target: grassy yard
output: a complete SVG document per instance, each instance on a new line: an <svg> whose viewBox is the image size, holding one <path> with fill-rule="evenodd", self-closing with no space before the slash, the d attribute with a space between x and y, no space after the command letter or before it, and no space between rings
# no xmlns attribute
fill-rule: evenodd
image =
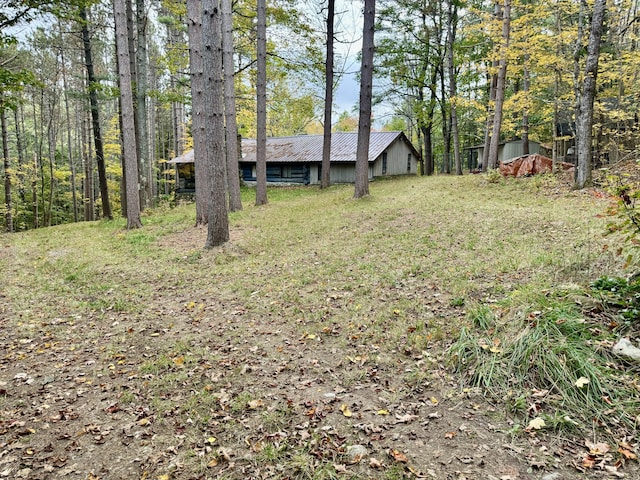
<svg viewBox="0 0 640 480"><path fill-rule="evenodd" d="M204 251L205 229L193 227L194 205L158 208L143 215L143 229L125 232L123 221L68 225L0 237L0 266L3 276L0 292L0 478L155 479L264 479L536 478L557 470L567 479L597 473L639 472L635 461L640 390L637 366L626 365L608 353L617 335L637 333L638 321L612 305L611 289L595 290L589 286L600 277L626 275L613 237L604 237L607 200L590 192L568 192L552 176L490 183L486 176L442 177L383 180L371 184L371 197L355 201L352 186L271 189L267 206L254 207L251 190L243 191L245 209L230 216L231 241L223 247Z"/></svg>

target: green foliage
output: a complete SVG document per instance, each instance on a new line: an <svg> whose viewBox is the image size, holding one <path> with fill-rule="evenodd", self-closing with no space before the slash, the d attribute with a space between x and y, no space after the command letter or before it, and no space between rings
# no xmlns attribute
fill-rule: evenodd
<svg viewBox="0 0 640 480"><path fill-rule="evenodd" d="M615 203L608 208L606 213L611 219L607 226L608 233L617 233L622 235L627 246L631 248L635 253L640 245L640 183L621 176L615 177L611 175L608 179L608 191L615 197ZM634 263L633 255L629 255L627 259L627 265Z"/></svg>
<svg viewBox="0 0 640 480"><path fill-rule="evenodd" d="M610 308L615 310L622 320L622 324L618 326L617 322L611 326L618 329L624 329L640 327L640 279L637 275L629 279L614 277L604 276L595 281L591 286L594 290L600 293L605 304Z"/></svg>

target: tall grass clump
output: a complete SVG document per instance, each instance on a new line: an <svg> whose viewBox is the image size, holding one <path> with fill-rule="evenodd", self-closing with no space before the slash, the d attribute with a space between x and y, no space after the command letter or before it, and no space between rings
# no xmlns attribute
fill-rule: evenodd
<svg viewBox="0 0 640 480"><path fill-rule="evenodd" d="M524 417L543 417L547 427L563 431L588 430L594 426L608 428L614 425L624 430L635 430L635 418L640 401L640 396L630 380L604 347L610 343L608 331L585 319L577 306L565 301L548 304L537 310L531 309L496 321L495 325L477 319L487 319L486 307L470 310L468 314L469 327L463 328L459 337L449 352L452 365L468 385L482 388L489 396L505 402Z"/></svg>

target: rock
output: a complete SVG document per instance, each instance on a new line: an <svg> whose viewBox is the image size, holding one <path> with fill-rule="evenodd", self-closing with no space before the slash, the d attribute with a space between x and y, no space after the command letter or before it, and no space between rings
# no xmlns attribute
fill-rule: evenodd
<svg viewBox="0 0 640 480"><path fill-rule="evenodd" d="M355 463L359 462L362 458L368 455L368 449L362 445L350 445L352 446L347 446L346 453L351 463Z"/></svg>
<svg viewBox="0 0 640 480"><path fill-rule="evenodd" d="M612 348L612 352L617 355L622 356L638 361L640 361L640 348L638 348L627 338L621 338Z"/></svg>

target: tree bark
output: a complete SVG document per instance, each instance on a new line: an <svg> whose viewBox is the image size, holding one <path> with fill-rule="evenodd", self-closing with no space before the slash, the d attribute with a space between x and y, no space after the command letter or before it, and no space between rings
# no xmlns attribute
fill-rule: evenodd
<svg viewBox="0 0 640 480"><path fill-rule="evenodd" d="M87 10L83 7L79 12L82 29L82 37L84 50L85 64L87 72L88 87L91 110L93 135L101 198L103 217L110 220L113 218L108 191L106 172L104 157L103 138L102 139L97 92L98 84L94 71L92 50L88 25Z"/></svg>
<svg viewBox="0 0 640 480"><path fill-rule="evenodd" d="M153 169L150 160L147 96L148 84L147 26L148 18L146 12L146 0L136 0L136 19L137 37L136 60L136 111L138 130L139 159L140 169L139 175L141 188L140 193L141 209L152 205L153 201L152 175Z"/></svg>
<svg viewBox="0 0 640 480"><path fill-rule="evenodd" d="M2 100L0 100L0 120L3 152L5 203L5 230L10 233L14 231L12 209L12 192L11 169L8 145L8 134L6 118L5 107Z"/></svg>
<svg viewBox="0 0 640 480"><path fill-rule="evenodd" d="M591 186L592 180L592 141L593 109L596 92L596 83L601 41L606 10L606 0L595 0L587 52L585 71L579 105L579 111L576 119L577 141L577 171L575 188L580 189Z"/></svg>
<svg viewBox="0 0 640 480"><path fill-rule="evenodd" d="M68 85L66 71L66 64L64 52L64 48L61 48L60 51L62 80L63 78L64 98L65 110L67 126L67 141L68 159L71 175L71 185L72 201L74 222L78 222L78 208L76 182L76 170L73 153L71 134L71 119L69 106ZM61 40L62 38L62 25L58 24Z"/></svg>
<svg viewBox="0 0 640 480"><path fill-rule="evenodd" d="M262 205L267 203L266 178L266 123L267 119L266 104L266 0L257 0L257 69L256 92L257 115L256 176L256 205Z"/></svg>
<svg viewBox="0 0 640 480"><path fill-rule="evenodd" d="M24 116L21 105L19 105L14 110L15 133L16 139L16 147L18 158L18 166L19 170L17 174L19 196L23 206L27 203L25 187L25 174L24 170L25 164L25 155L23 143L24 129Z"/></svg>
<svg viewBox="0 0 640 480"><path fill-rule="evenodd" d="M503 107L505 95L507 64L507 49L509 44L510 28L510 20L511 0L504 0L502 40L498 74L497 78L495 104L495 110L488 156L487 168L494 169L498 166L498 154L500 139L500 135L503 112Z"/></svg>
<svg viewBox="0 0 640 480"><path fill-rule="evenodd" d="M192 128L195 170L196 225L207 225L212 195L208 168L209 162L207 155L205 124L204 73L203 66L202 5L200 0L187 0L187 7L190 65L192 104Z"/></svg>
<svg viewBox="0 0 640 480"><path fill-rule="evenodd" d="M322 165L321 188L326 188L330 186L331 133L333 94L333 84L334 80L333 76L334 64L334 28L335 6L335 0L328 0L327 21L327 35L325 73L325 93L324 116Z"/></svg>
<svg viewBox="0 0 640 480"><path fill-rule="evenodd" d="M522 138L523 148L522 155L528 155L530 150L529 139L529 114L528 109L526 106L523 110L522 127ZM523 75L523 91L525 95L525 99L528 101L529 94L530 88L530 81L529 68L525 64ZM528 55L525 55L525 62L528 62Z"/></svg>
<svg viewBox="0 0 640 480"><path fill-rule="evenodd" d="M204 0L203 5L202 27L203 39L203 64L205 75L205 102L207 113L205 128L207 139L207 156L210 160L210 179L212 191L212 198L209 214L208 231L205 248L210 248L221 245L229 240L228 210L227 210L225 182L226 159L225 155L224 112L223 96L224 90L222 48L222 22L220 4L220 0Z"/></svg>
<svg viewBox="0 0 640 480"><path fill-rule="evenodd" d="M368 162L371 125L372 91L374 47L375 13L375 0L365 0L364 5L363 32L359 109L358 135L356 157L355 185L354 198L360 198L369 195L369 183L368 178L369 166Z"/></svg>
<svg viewBox="0 0 640 480"><path fill-rule="evenodd" d="M84 221L92 221L95 219L94 210L93 180L92 155L90 144L88 141L89 132L88 119L82 116L80 130L81 128L81 139L83 163L84 180L83 185L83 194L84 216Z"/></svg>
<svg viewBox="0 0 640 480"><path fill-rule="evenodd" d="M233 54L234 50L233 37L232 6L231 0L222 0L222 35L223 55L225 120L226 160L226 173L229 202L229 210L233 212L242 210L238 161L239 154L238 149L238 132L236 116L236 103Z"/></svg>
<svg viewBox="0 0 640 480"><path fill-rule="evenodd" d="M124 167L123 176L126 180L127 229L141 228L138 172L138 165L136 144L135 117L133 103L133 94L131 82L132 78L130 64L127 28L127 21L125 0L114 0L114 15L116 31L116 36L121 107L123 129L122 134L124 153Z"/></svg>
<svg viewBox="0 0 640 480"><path fill-rule="evenodd" d="M463 175L461 156L459 131L458 124L456 98L457 94L457 82L454 58L454 45L457 31L458 13L458 3L453 0L448 0L447 21L447 43L446 41L447 53L446 57L449 82L449 90L451 125L451 133L453 141L454 153L454 162L457 175Z"/></svg>

